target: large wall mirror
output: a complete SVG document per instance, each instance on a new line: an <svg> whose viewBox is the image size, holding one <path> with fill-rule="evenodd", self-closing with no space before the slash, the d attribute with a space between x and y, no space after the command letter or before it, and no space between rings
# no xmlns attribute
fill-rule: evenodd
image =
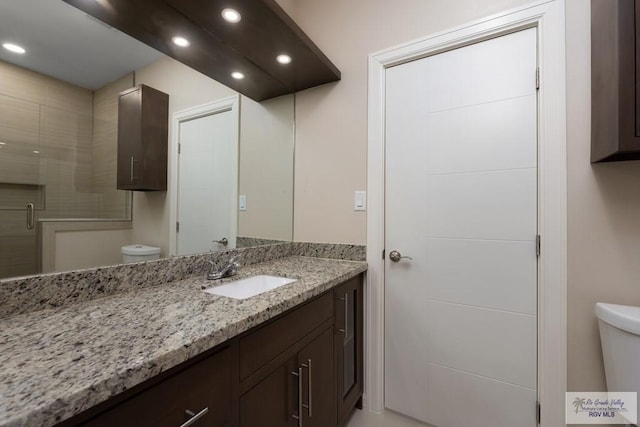
<svg viewBox="0 0 640 427"><path fill-rule="evenodd" d="M289 95L258 103L94 19L60 0L21 0L0 2L0 43L13 43L27 50L23 54L0 47L0 279L49 272L116 264L122 262L121 246L139 244L160 247L162 257L292 240L293 205L294 95ZM145 193L116 191L117 101L119 92L143 83L170 95L169 164L169 192ZM194 209L178 218L181 184L188 182L207 183L211 198L200 194L201 207L216 204L217 193L233 186L233 200L226 196L235 229L228 234L215 231L209 236L210 246L190 246L186 235L181 249L177 248L176 222L181 222L183 228L207 215L209 220L215 210ZM217 143L221 127L234 125L236 157L221 161L217 156L205 167L180 162L176 156L180 135L206 136L200 143ZM222 116L210 112L192 119L207 116L207 120L179 120L195 109L219 104L233 100L237 120L225 124ZM195 235L210 233L197 225ZM224 238L228 239L226 245L215 243Z"/></svg>

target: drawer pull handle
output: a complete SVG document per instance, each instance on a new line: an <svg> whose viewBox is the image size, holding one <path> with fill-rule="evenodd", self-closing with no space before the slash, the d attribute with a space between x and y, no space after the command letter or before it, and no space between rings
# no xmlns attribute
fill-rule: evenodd
<svg viewBox="0 0 640 427"><path fill-rule="evenodd" d="M302 364L303 367L308 369L308 401L308 405L302 405L308 410L308 414L311 419L312 415L312 400L313 402L312 393L312 359L308 359L308 364Z"/></svg>
<svg viewBox="0 0 640 427"><path fill-rule="evenodd" d="M299 366L297 372L292 370L291 374L298 377L298 414L294 414L290 416L295 419L298 423L298 427L302 427L302 416L303 418L302 410L303 406L302 399L302 368Z"/></svg>
<svg viewBox="0 0 640 427"><path fill-rule="evenodd" d="M188 427L192 425L197 421L208 413L208 407L206 407L199 412L197 414L190 410L185 410L186 415L187 415L191 418L180 426L181 427Z"/></svg>

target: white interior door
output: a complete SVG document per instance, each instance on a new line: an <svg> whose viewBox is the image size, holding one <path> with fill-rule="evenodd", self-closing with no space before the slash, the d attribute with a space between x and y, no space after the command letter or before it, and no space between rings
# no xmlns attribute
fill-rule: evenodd
<svg viewBox="0 0 640 427"><path fill-rule="evenodd" d="M439 427L490 427L535 426L537 367L537 263L536 250L537 220L537 99L536 80L537 54L536 29L528 29L387 69L386 77L385 300L385 407ZM392 249L414 259L389 260Z"/></svg>
<svg viewBox="0 0 640 427"><path fill-rule="evenodd" d="M237 142L234 138L233 119L233 110L227 110L218 113L180 122L179 138L177 218L178 223L176 251L178 255L190 254L234 248L237 231L233 228L237 222L231 219L235 212L235 196L233 192L237 182L236 169ZM219 243L226 238L227 244Z"/></svg>

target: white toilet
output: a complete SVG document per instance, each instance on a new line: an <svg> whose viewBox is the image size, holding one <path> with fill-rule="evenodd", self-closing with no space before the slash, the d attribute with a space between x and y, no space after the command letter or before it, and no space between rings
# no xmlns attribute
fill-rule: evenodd
<svg viewBox="0 0 640 427"><path fill-rule="evenodd" d="M636 307L601 303L597 303L595 307L595 313L598 319L608 392L637 392L640 398L640 307Z"/></svg>
<svg viewBox="0 0 640 427"><path fill-rule="evenodd" d="M124 246L120 249L123 256L123 263L131 263L159 259L160 253L160 248L158 247L149 246L138 244Z"/></svg>

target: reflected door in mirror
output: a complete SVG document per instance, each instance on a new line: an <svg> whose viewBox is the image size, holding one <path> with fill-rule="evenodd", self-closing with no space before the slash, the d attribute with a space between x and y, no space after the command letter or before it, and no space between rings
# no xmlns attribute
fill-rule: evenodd
<svg viewBox="0 0 640 427"><path fill-rule="evenodd" d="M232 180L238 180L233 165L237 165L237 141L233 127L233 110L227 110L180 123L178 166L178 194L177 255L183 255L235 248L235 196L232 192Z"/></svg>

